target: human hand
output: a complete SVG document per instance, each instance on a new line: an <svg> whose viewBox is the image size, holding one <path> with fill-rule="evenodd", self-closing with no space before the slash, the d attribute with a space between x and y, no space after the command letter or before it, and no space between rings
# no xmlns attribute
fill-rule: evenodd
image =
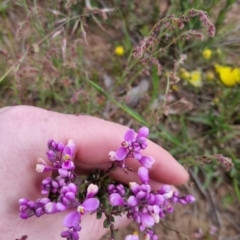
<svg viewBox="0 0 240 240"><path fill-rule="evenodd" d="M41 181L52 173L40 173L35 172L36 160L39 157L44 158L47 148L46 144L49 139L52 139L66 143L69 138L73 139L77 147L75 166L77 171L85 173L97 168L108 168L111 164L108 155L109 151L118 149L127 128L118 124L87 116L66 115L33 107L21 106L0 109L0 133L1 139L0 150L1 154L0 161L1 168L0 173L0 180L1 184L0 193L0 214L1 218L0 225L0 238L9 240L19 238L24 235L28 235L29 239L39 240L44 239L60 239L59 233L65 229L62 222L67 212L64 212L46 216L45 214L40 218L33 217L25 221L19 218L19 214L18 199L25 197L35 200L42 197L40 193ZM156 161L153 168L150 169L151 185L155 188L159 188L160 183L165 183L173 185L178 185L187 181L188 175L182 166L177 163L169 153L154 143L149 140L147 149L143 153L152 156ZM82 229L80 233L80 238L84 240L98 239L107 232L103 227L102 220L96 220L95 216L85 214L81 223ZM137 161L130 161L126 164L135 170L127 175L121 168L113 172L112 177L118 181L125 183L136 181L138 179L136 171L139 166ZM120 218L116 218L115 228L120 228L129 223L126 219Z"/></svg>

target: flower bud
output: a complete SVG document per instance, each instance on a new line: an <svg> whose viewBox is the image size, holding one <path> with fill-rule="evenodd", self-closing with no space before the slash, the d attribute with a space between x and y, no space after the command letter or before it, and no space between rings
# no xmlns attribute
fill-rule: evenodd
<svg viewBox="0 0 240 240"><path fill-rule="evenodd" d="M121 194L115 193L111 194L109 197L109 201L112 206L122 206L124 205L124 201L122 197L119 195Z"/></svg>
<svg viewBox="0 0 240 240"><path fill-rule="evenodd" d="M139 161L143 167L147 168L151 168L154 163L155 163L155 159L151 157L149 157L143 156Z"/></svg>
<svg viewBox="0 0 240 240"><path fill-rule="evenodd" d="M149 181L148 169L144 167L140 167L138 170L138 175L142 182L142 183L147 184Z"/></svg>
<svg viewBox="0 0 240 240"><path fill-rule="evenodd" d="M94 184L90 184L87 189L87 198L91 198L95 196L98 192L98 186Z"/></svg>
<svg viewBox="0 0 240 240"><path fill-rule="evenodd" d="M149 129L146 127L141 127L138 132L138 137L143 137L147 138L149 134Z"/></svg>

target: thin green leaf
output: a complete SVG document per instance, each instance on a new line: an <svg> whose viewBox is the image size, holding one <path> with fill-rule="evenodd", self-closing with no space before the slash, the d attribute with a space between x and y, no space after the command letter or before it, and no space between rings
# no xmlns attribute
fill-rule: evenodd
<svg viewBox="0 0 240 240"><path fill-rule="evenodd" d="M114 101L117 106L118 106L124 111L131 116L136 120L142 124L144 124L145 126L146 122L140 114L131 108L125 105Z"/></svg>
<svg viewBox="0 0 240 240"><path fill-rule="evenodd" d="M100 86L96 83L90 80L87 81L99 92L105 96L107 96L106 91Z"/></svg>

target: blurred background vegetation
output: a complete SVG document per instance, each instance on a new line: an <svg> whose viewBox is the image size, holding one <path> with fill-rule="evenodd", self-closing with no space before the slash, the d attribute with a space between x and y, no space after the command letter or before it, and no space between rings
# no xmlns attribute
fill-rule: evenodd
<svg viewBox="0 0 240 240"><path fill-rule="evenodd" d="M144 124L151 129L151 139L164 147L189 170L191 182L183 188L197 196L198 202L191 208L180 210L164 221L158 230L163 239L224 239L229 240L240 239L240 91L240 14L240 0L188 0L184 1L172 0L165 1L147 0L97 0L93 1L61 0L44 1L32 0L1 0L0 5L0 107L21 104L31 105L66 113L79 114L87 114L123 124L135 129ZM192 17L182 30L176 26L173 18L168 18L174 14L177 18L193 8L206 11L216 28L216 34L214 38L208 36L206 29L198 17ZM137 59L132 55L133 51L162 19L165 25L158 33L158 39L153 48L146 51L143 59ZM218 153L232 159L234 167L228 172L215 159ZM202 40L191 35L206 36ZM167 21L172 28L168 28ZM129 230L135 229L131 226Z"/></svg>

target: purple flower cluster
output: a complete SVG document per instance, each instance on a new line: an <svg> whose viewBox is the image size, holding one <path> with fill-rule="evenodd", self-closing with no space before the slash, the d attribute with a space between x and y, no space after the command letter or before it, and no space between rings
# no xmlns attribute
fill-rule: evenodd
<svg viewBox="0 0 240 240"><path fill-rule="evenodd" d="M157 240L158 236L151 230L155 223L159 223L160 219L165 217L166 214L174 211L173 204L179 203L183 205L195 202L195 198L190 195L184 196L180 196L178 191L173 192L170 186L164 185L156 192L152 191L149 182L149 173L148 168L151 168L155 161L153 158L144 156L139 151L147 147L147 137L150 131L145 127L141 127L137 134L131 129L126 132L122 146L115 152L110 152L110 159L113 161L121 161L124 163L121 165L125 167L125 159L129 157L134 158L142 165L138 170L138 176L142 183L141 185L134 182L129 182L130 194L126 195L123 186L118 184L118 185L111 184L108 189L110 204L114 207L123 206L128 218L132 218L139 226L140 230L145 232L145 240ZM138 237L129 235L128 239L138 239Z"/></svg>
<svg viewBox="0 0 240 240"><path fill-rule="evenodd" d="M52 165L48 165L43 159L39 158L36 167L36 171L41 173L44 172L54 171L58 173L56 177L47 177L42 181L41 188L41 192L45 197L33 201L23 198L19 200L20 217L25 220L33 216L40 217L45 214L52 214L64 211L71 208L73 210L64 217L63 224L68 229L61 233L61 237L71 240L79 240L80 225L82 216L87 212L100 214L104 213L106 217L104 227L110 227L112 236L114 233L113 228L114 216L120 215L125 212L128 218L132 219L138 224L140 231L144 231L145 236L145 240L157 240L158 237L151 228L169 213L173 212L173 204L179 203L183 205L191 203L196 200L192 195L182 196L177 191L173 192L170 186L164 184L158 191L153 191L149 183L149 168L151 168L155 161L152 157L142 155L141 151L147 147L147 138L149 134L148 128L142 126L137 133L131 129L127 130L120 148L115 152L110 152L110 158L113 164L107 171L99 170L89 175L84 181L74 172L75 168L74 161L76 150L76 144L70 139L66 145L50 140L48 144L47 158ZM138 170L138 174L141 184L130 182L128 186L113 181L109 176L109 172L117 167L127 170L126 161L127 158L132 158L139 162L141 166ZM135 234L126 236L125 240L139 240L138 235ZM82 193L79 189L85 189Z"/></svg>
<svg viewBox="0 0 240 240"><path fill-rule="evenodd" d="M133 129L128 129L124 136L124 140L121 144L121 146L116 152L112 151L109 154L110 160L114 161L118 161L121 162L123 168L125 168L125 159L128 158L134 158L138 160L141 165L147 168L151 168L155 161L154 159L150 157L144 156L139 152L147 147L147 138L149 134L149 130L147 127L144 127L140 128L137 135Z"/></svg>
<svg viewBox="0 0 240 240"><path fill-rule="evenodd" d="M67 145L50 140L48 143L47 159L52 162L52 166L49 166L44 160L39 158L36 167L36 172L46 172L54 170L58 171L58 176L54 178L50 177L45 178L42 182L41 189L41 194L50 196L52 195L56 196L52 202L48 196L35 201L31 201L25 198L19 200L20 217L23 219L27 219L32 216L40 217L44 214L52 214L64 211L73 207L73 211L66 215L63 222L64 226L68 228L68 230L62 232L61 235L63 238L67 238L67 240L79 240L79 235L78 233L81 229L80 224L82 215L86 212L94 212L99 206L99 200L95 196L98 191L98 185L90 184L87 189L85 200L81 203L77 197L78 191L78 187L75 182L76 176L74 172L75 166L73 161L74 159L76 146L72 139L68 141Z"/></svg>
<svg viewBox="0 0 240 240"><path fill-rule="evenodd" d="M160 219L165 217L166 214L174 211L173 204L179 203L183 205L195 202L195 198L190 195L184 196L180 196L178 191L173 192L170 186L164 185L156 192L151 191L151 187L149 184L149 178L148 169L144 167L140 167L138 171L138 175L142 183L141 185L134 182L130 182L129 185L131 192L128 196L123 195L118 192L110 192L109 197L109 201L111 205L115 207L120 206L124 206L128 218L132 218L138 224L141 231L145 231L145 239L152 240L157 240L158 236L151 229L155 223L159 223ZM114 189L114 186L111 186L111 189Z"/></svg>

